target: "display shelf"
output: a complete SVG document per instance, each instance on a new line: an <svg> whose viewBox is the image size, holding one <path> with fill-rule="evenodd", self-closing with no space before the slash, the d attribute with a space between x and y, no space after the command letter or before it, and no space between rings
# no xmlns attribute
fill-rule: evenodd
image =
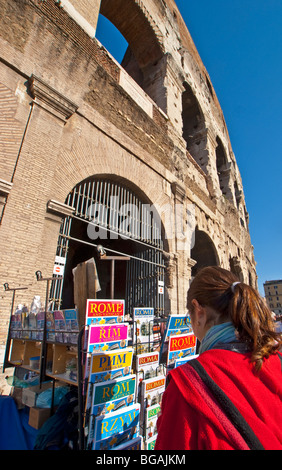
<svg viewBox="0 0 282 470"><path fill-rule="evenodd" d="M71 379L67 370L68 364L72 361L75 365L77 362L77 349L72 345L48 342L47 345L46 376L65 382L71 385L77 385L77 380ZM40 373L40 367L34 369L29 360L34 357L41 357L42 346L42 342L36 340L24 339L12 339L10 348L9 363L14 366L20 366L28 370Z"/></svg>

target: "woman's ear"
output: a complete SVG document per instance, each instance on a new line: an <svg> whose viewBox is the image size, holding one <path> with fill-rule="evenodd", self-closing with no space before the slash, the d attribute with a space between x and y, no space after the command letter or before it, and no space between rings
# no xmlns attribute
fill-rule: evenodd
<svg viewBox="0 0 282 470"><path fill-rule="evenodd" d="M196 299L192 299L191 303L193 307L193 311L194 321L196 321L197 325L201 325L204 326L206 321L206 308L201 305Z"/></svg>
<svg viewBox="0 0 282 470"><path fill-rule="evenodd" d="M193 309L193 313L198 314L199 314L199 313L202 308L198 301L195 299L194 298L191 302L192 305L194 310Z"/></svg>

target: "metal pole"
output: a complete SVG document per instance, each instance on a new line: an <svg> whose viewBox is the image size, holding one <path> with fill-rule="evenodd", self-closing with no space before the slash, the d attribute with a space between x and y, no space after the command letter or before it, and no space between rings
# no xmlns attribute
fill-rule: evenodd
<svg viewBox="0 0 282 470"><path fill-rule="evenodd" d="M9 291L13 292L12 299L11 309L9 322L8 337L7 339L5 353L3 365L3 372L4 372L6 367L7 367L9 361L8 360L10 348L11 334L11 321L14 308L15 296L16 291L21 290L26 290L29 288L25 287L10 288L8 283L4 283L4 288L5 292L9 292Z"/></svg>

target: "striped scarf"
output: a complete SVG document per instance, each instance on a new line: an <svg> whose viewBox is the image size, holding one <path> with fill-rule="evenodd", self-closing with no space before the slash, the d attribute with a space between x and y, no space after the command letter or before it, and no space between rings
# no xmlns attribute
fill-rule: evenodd
<svg viewBox="0 0 282 470"><path fill-rule="evenodd" d="M231 321L221 324L212 327L206 334L202 341L199 349L199 353L212 349L217 343L230 343L238 340L237 339L235 333L235 328Z"/></svg>

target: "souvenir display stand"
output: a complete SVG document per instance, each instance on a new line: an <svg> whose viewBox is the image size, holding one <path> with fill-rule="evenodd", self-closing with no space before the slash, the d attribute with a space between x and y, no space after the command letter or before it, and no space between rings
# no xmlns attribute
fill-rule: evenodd
<svg viewBox="0 0 282 470"><path fill-rule="evenodd" d="M124 300L87 299L84 325L79 331L79 323L76 309L49 312L46 303L44 311L38 311L34 318L33 312L12 311L4 367L14 366L38 375L39 384L23 389L23 404L36 408L36 401L30 397L38 396L45 387L52 387L51 416L54 411L54 397L58 388L62 386L76 388L78 403L78 448L82 450L153 450L157 434L156 423L166 385L168 372L174 367L196 356L196 339L192 331L189 316L171 315L166 318L155 318L154 309L149 307L135 308L130 317L125 314ZM47 292L49 287L49 278L47 284Z"/></svg>

